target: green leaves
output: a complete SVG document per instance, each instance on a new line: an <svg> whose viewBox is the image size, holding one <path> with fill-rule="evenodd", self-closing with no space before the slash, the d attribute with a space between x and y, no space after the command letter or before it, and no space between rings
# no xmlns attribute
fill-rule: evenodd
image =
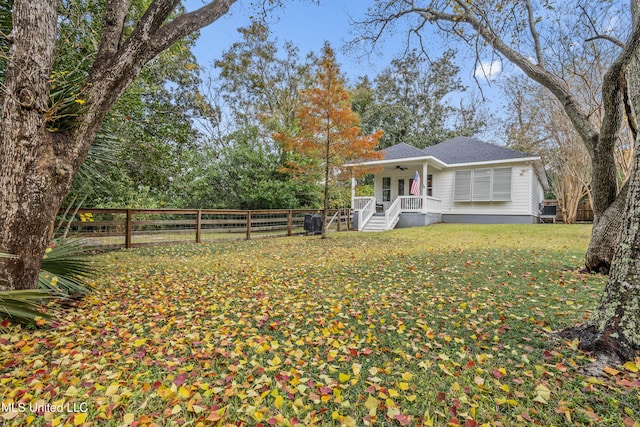
<svg viewBox="0 0 640 427"><path fill-rule="evenodd" d="M81 296L89 293L92 289L91 279L95 278L96 272L95 261L88 257L87 253L91 251L92 247L82 240L60 240L56 239L52 243L50 247L46 252L41 265L41 271L39 277L39 287L54 292L60 293L66 296Z"/></svg>
<svg viewBox="0 0 640 427"><path fill-rule="evenodd" d="M55 295L45 290L14 290L10 291L0 291L0 319L7 319L0 323L0 332L4 333L9 330L7 320L19 323L36 325L42 323L42 319L49 317L42 309L42 303Z"/></svg>
<svg viewBox="0 0 640 427"><path fill-rule="evenodd" d="M408 143L420 149L456 136L470 136L479 132L486 126L486 119L475 105L452 106L446 99L449 95L466 90L458 78L459 68L455 63L455 50L446 50L441 57L431 62L414 51L409 52L401 59L396 59L375 78L372 85L367 78L363 78L352 92L354 108L361 117L363 128L366 132L372 132L381 128L385 131L380 144L381 149L401 142Z"/></svg>

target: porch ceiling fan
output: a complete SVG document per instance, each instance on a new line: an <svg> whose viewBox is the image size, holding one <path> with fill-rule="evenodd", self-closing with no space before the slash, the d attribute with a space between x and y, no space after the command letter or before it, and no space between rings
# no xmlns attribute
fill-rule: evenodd
<svg viewBox="0 0 640 427"><path fill-rule="evenodd" d="M397 164L396 169L398 169L402 171L409 169L407 168L409 167L398 165Z"/></svg>

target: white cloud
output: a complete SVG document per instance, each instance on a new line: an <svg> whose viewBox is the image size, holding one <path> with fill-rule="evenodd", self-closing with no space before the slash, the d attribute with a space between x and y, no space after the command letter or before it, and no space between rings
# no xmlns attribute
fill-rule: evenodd
<svg viewBox="0 0 640 427"><path fill-rule="evenodd" d="M502 62L497 60L492 62L482 62L477 66L475 70L474 75L479 78L484 78L488 80L491 80L497 77L502 71Z"/></svg>

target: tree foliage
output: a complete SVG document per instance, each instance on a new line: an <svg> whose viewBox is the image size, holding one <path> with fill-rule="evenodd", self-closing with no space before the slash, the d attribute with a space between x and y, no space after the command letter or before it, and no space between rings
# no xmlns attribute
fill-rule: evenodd
<svg viewBox="0 0 640 427"><path fill-rule="evenodd" d="M6 281L4 286L10 289L34 288L37 284L38 272L52 230L55 217L94 141L110 109L136 78L146 64L176 42L226 14L235 0L214 0L189 13L180 13L178 0L156 0L139 3L139 15L127 0L107 0L103 3L86 3L97 8L93 17L83 7L74 22L96 27L95 43L82 43L83 38L66 31L66 16L60 14L58 0L39 1L15 0L11 9L12 27L10 40L5 37L3 53L6 63L0 101L0 187L4 188L0 200L0 251L16 255L0 267L0 274ZM69 56L65 58L64 45L69 42Z"/></svg>
<svg viewBox="0 0 640 427"><path fill-rule="evenodd" d="M300 109L296 112L297 128L293 135L278 133L273 136L281 143L286 150L303 156L304 164L292 158L288 160L288 170L296 174L302 173L324 180L323 238L326 238L326 211L329 207L330 189L337 179L344 178L344 165L350 161L359 160L369 160L380 158L380 154L374 150L383 134L381 130L369 135L362 135L358 116L351 108L351 103L332 48L325 42L314 76L316 86L302 91Z"/></svg>
<svg viewBox="0 0 640 427"><path fill-rule="evenodd" d="M438 59L429 63L425 57L419 55L417 51L411 51L402 58L393 60L390 65L375 77L371 86L368 78L362 78L354 90L354 108L360 115L364 130L373 132L378 129L384 130L385 134L381 141L380 149L402 142L421 148L433 145L456 136L470 136L482 131L484 123L474 104L454 106L448 98L465 90L458 77L459 69L454 62L455 54L454 50L448 50Z"/></svg>
<svg viewBox="0 0 640 427"><path fill-rule="evenodd" d="M213 206L237 209L253 209L319 207L319 192L317 182L303 179L295 179L283 168L291 154L284 150L272 137L273 132L289 134L294 131L300 95L303 90L311 85L310 64L309 58L302 59L296 47L290 42L280 43L270 36L270 32L266 24L255 22L251 26L238 29L243 38L232 45L214 64L219 73L215 80L210 79L211 92L208 100L220 112L225 112L225 116L212 116L204 128L209 130L206 136L210 147L200 163L201 167L198 183L198 192L201 202L210 199Z"/></svg>
<svg viewBox="0 0 640 427"><path fill-rule="evenodd" d="M142 199L136 195L146 193L156 202L145 207L173 206L179 201L172 197L174 182L178 182L191 165L188 151L196 148L199 133L194 126L194 118L200 117L205 101L200 90L199 67L191 51L197 35L191 35L179 41L153 59L141 70L140 74L110 110L84 164L75 179L70 195L65 203L76 203L83 199L85 205L113 207L141 205ZM59 29L61 40L57 62L67 67L88 71L91 47L97 44L100 28L100 15L104 13L105 1L72 0L61 4ZM129 11L130 19L140 19L148 3L141 0L134 0ZM184 8L179 7L176 13L184 13Z"/></svg>
<svg viewBox="0 0 640 427"><path fill-rule="evenodd" d="M232 111L236 122L239 126L259 124L263 129L260 136L270 138L272 132L284 132L293 125L301 91L310 85L310 61L302 61L297 47L292 42L285 42L280 46L277 39L270 37L271 32L264 23L254 22L251 26L237 30L243 35L242 40L233 44L214 65L220 69L220 86L223 100Z"/></svg>

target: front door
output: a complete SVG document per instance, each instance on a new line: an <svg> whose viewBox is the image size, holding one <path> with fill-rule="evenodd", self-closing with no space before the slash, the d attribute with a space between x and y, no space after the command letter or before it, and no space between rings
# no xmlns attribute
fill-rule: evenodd
<svg viewBox="0 0 640 427"><path fill-rule="evenodd" d="M385 211L388 209L391 204L391 178L389 177L383 177L382 180L382 202Z"/></svg>

